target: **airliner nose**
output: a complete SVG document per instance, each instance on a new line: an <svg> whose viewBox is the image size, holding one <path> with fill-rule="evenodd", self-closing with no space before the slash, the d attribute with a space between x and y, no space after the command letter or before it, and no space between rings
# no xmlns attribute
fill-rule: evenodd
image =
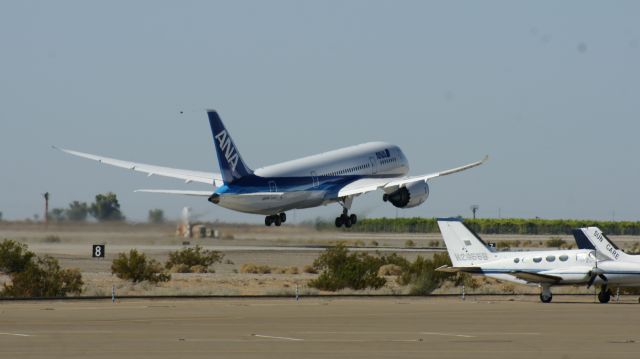
<svg viewBox="0 0 640 359"><path fill-rule="evenodd" d="M216 193L213 193L208 199L208 201L214 204L218 204L220 201L220 195Z"/></svg>

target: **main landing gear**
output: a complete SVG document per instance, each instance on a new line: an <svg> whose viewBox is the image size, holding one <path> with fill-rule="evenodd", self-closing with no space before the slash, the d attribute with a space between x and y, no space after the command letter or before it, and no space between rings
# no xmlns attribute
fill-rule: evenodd
<svg viewBox="0 0 640 359"><path fill-rule="evenodd" d="M281 226L281 224L286 222L286 214L283 212L278 214L266 216L265 219L265 225L267 226L271 226L272 222L276 226Z"/></svg>
<svg viewBox="0 0 640 359"><path fill-rule="evenodd" d="M550 287L546 286L545 285L542 289L540 296L540 298L541 302L546 303L550 303L552 300L552 295Z"/></svg>
<svg viewBox="0 0 640 359"><path fill-rule="evenodd" d="M354 214L348 215L346 209L344 209L343 214L335 219L335 225L338 229L339 228L343 225L347 228L349 228L357 223L357 216Z"/></svg>
<svg viewBox="0 0 640 359"><path fill-rule="evenodd" d="M603 285L601 288L600 292L598 294L598 299L600 303L607 303L610 301L612 292L611 291L606 285Z"/></svg>
<svg viewBox="0 0 640 359"><path fill-rule="evenodd" d="M353 197L351 196L341 197L341 199L339 202L343 208L343 212L340 216L335 218L335 227L339 228L344 225L346 229L357 223L357 216L354 214L349 215L348 212L353 202Z"/></svg>

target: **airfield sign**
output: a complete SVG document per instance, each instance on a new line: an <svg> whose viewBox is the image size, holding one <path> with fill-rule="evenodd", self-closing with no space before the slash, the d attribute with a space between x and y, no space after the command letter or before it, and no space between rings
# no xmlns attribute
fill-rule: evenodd
<svg viewBox="0 0 640 359"><path fill-rule="evenodd" d="M100 244L98 245L93 245L92 248L92 257L95 258L104 258L105 256L105 246L104 244Z"/></svg>

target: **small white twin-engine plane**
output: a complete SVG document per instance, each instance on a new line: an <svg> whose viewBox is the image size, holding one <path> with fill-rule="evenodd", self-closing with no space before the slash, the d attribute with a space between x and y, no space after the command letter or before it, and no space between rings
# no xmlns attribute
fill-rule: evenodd
<svg viewBox="0 0 640 359"><path fill-rule="evenodd" d="M592 250L596 252L597 258L602 259L597 262L597 268L594 268L595 274L589 282L589 286L594 285L600 285L601 290L598 294L599 302L608 302L611 295L611 291L610 287L636 287L640 286L640 255L632 255L625 253L619 248L597 227L586 227L573 230L573 234L577 244L580 249Z"/></svg>
<svg viewBox="0 0 640 359"><path fill-rule="evenodd" d="M595 283L603 283L606 273L602 270L606 263L596 257L596 251L589 249L566 250L530 251L513 251L495 252L483 242L481 238L466 226L458 219L438 219L438 224L452 262L453 266L442 266L436 270L446 272L462 272L485 276L521 284L536 285L541 287L540 300L545 303L551 302L552 298L551 287L563 285L581 285L585 284L589 287ZM610 292L605 287L604 294L598 296L600 301L604 303L608 302L610 298ZM625 273L616 278L626 277L638 279L637 271L632 275ZM615 277L611 275L610 282Z"/></svg>
<svg viewBox="0 0 640 359"><path fill-rule="evenodd" d="M137 191L207 197L210 202L225 208L241 212L266 215L264 224L280 226L286 219L286 210L309 208L336 202L343 207L342 214L335 219L335 225L349 227L357 222L357 215L348 213L354 197L380 189L384 191L382 200L400 208L411 208L424 203L429 194L428 179L448 175L481 165L487 159L444 171L425 175L407 176L409 165L407 158L398 146L382 142L370 142L293 160L253 170L244 162L235 144L216 111L209 109L208 114L221 173L177 169L119 160L65 149L60 149L67 153L97 161L101 163L154 175L177 178L188 182L199 182L213 185L213 189L205 191L145 189Z"/></svg>

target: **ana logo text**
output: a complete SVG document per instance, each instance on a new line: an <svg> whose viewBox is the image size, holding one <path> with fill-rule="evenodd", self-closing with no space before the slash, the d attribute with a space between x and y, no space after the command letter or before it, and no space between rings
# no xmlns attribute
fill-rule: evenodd
<svg viewBox="0 0 640 359"><path fill-rule="evenodd" d="M221 151L224 155L232 171L235 172L238 161L238 154L234 146L232 145L230 137L227 135L227 131L223 130L218 134L214 137L218 140L219 147Z"/></svg>

